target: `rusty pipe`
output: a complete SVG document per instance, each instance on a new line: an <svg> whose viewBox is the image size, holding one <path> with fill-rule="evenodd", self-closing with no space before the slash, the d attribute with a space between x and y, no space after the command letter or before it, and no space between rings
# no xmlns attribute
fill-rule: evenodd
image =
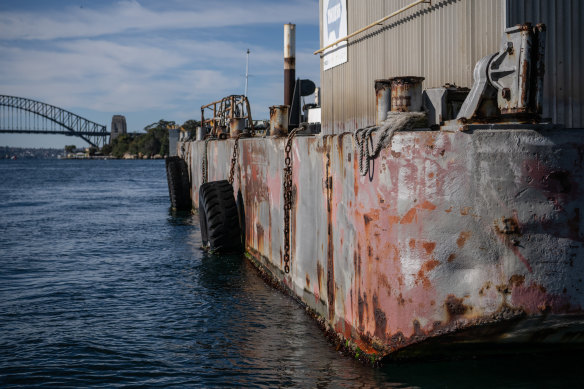
<svg viewBox="0 0 584 389"><path fill-rule="evenodd" d="M284 105L292 106L292 102L295 83L295 24L285 24L284 27Z"/></svg>

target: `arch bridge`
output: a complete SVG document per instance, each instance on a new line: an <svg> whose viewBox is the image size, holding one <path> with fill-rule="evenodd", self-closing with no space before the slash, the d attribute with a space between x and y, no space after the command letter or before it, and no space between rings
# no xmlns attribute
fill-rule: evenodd
<svg viewBox="0 0 584 389"><path fill-rule="evenodd" d="M4 95L0 95L0 133L52 134L60 134L70 136L76 136L84 140L92 146L101 147L109 142L109 138L110 134L105 126L94 122L68 111L52 105L26 98Z"/></svg>

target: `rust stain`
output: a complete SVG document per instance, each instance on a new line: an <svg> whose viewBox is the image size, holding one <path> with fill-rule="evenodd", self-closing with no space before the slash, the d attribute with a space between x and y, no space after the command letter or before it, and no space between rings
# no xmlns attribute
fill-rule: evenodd
<svg viewBox="0 0 584 389"><path fill-rule="evenodd" d="M495 221L494 229L507 248L511 250L515 255L526 267L530 273L534 271L533 270L528 260L521 252L516 243L516 239L511 239L512 236L517 237L521 236L521 227L516 214L512 217L504 217Z"/></svg>
<svg viewBox="0 0 584 389"><path fill-rule="evenodd" d="M479 291L479 295L482 296L486 293L485 292L491 288L492 284L490 281L487 281L481 288Z"/></svg>
<svg viewBox="0 0 584 389"><path fill-rule="evenodd" d="M467 206L465 207L464 207L460 210L460 214L464 216L468 215L470 210L471 210L471 207Z"/></svg>
<svg viewBox="0 0 584 389"><path fill-rule="evenodd" d="M421 282L423 287L428 290L432 285L430 280L427 275L427 273L433 269L441 263L433 258L432 260L425 262L420 269L417 274L417 277L416 282Z"/></svg>
<svg viewBox="0 0 584 389"><path fill-rule="evenodd" d="M432 203L428 201L425 201L420 204L419 204L412 208L404 215L400 221L400 224L411 224L412 222L416 222L417 224L417 213L418 209L429 210L435 210L436 206Z"/></svg>
<svg viewBox="0 0 584 389"><path fill-rule="evenodd" d="M407 340L406 338L401 331L398 331L398 332L391 336L389 343L391 348L394 349L398 349L402 347L406 344Z"/></svg>
<svg viewBox="0 0 584 389"><path fill-rule="evenodd" d="M424 143L425 145L426 146L432 149L434 148L436 140L436 136L433 135L426 138Z"/></svg>
<svg viewBox="0 0 584 389"><path fill-rule="evenodd" d="M332 185L327 185L326 190L327 214L328 235L327 244L327 290L328 306L329 320L333 321L335 314L335 286L334 263L334 251L333 228L333 222L332 218L333 210L333 200ZM326 157L326 179L332 182L332 177L330 171L331 166L330 157L330 152L327 150Z"/></svg>
<svg viewBox="0 0 584 389"><path fill-rule="evenodd" d="M329 320L332 320L334 318L335 310L335 288L334 269L334 265L332 255L332 248L331 246L327 262L327 294L328 300Z"/></svg>
<svg viewBox="0 0 584 389"><path fill-rule="evenodd" d="M520 236L520 230L519 223L516 217L505 217L501 218L500 223L497 221L495 221L495 230L500 234L511 235L515 234Z"/></svg>
<svg viewBox="0 0 584 389"><path fill-rule="evenodd" d="M416 243L415 239L410 239L409 242L409 246L412 250L413 248L414 250Z"/></svg>
<svg viewBox="0 0 584 389"><path fill-rule="evenodd" d="M386 275L382 273L379 276L378 281L379 279L379 284L385 288L388 296L391 296L392 290L391 285L390 285Z"/></svg>
<svg viewBox="0 0 584 389"><path fill-rule="evenodd" d="M305 276L306 282L307 289L308 288L310 288L310 278L308 273L307 272Z"/></svg>
<svg viewBox="0 0 584 389"><path fill-rule="evenodd" d="M335 329L337 333L343 334L344 338L347 339L351 339L352 337L351 328L353 327L345 320L339 320L335 325Z"/></svg>
<svg viewBox="0 0 584 389"><path fill-rule="evenodd" d="M426 276L422 270L420 270L417 275L418 277L416 281L421 283L424 289L428 289L431 287L431 283L430 279Z"/></svg>
<svg viewBox="0 0 584 389"><path fill-rule="evenodd" d="M318 263L317 261L317 272L318 284L319 292L322 291L322 284L323 272L323 268L319 261Z"/></svg>
<svg viewBox="0 0 584 389"><path fill-rule="evenodd" d="M354 262L355 268L357 275L361 275L361 264L362 266L361 250L360 244L358 244L358 249L356 254L354 257Z"/></svg>
<svg viewBox="0 0 584 389"><path fill-rule="evenodd" d="M453 295L449 295L445 301L444 305L449 316L451 320L459 316L464 315L468 311L469 307L463 304L463 298L458 298Z"/></svg>
<svg viewBox="0 0 584 389"><path fill-rule="evenodd" d="M419 321L416 319L415 318L412 322L413 327L414 337L424 337L425 335L424 331L421 329L421 325Z"/></svg>
<svg viewBox="0 0 584 389"><path fill-rule="evenodd" d="M417 207L421 208L419 209L431 210L435 210L436 208L436 206L432 203L428 201L425 201Z"/></svg>
<svg viewBox="0 0 584 389"><path fill-rule="evenodd" d="M545 313L549 312L556 313L564 313L572 311L581 310L581 307L572 307L569 300L569 297L564 294L553 294L547 293L547 289L542 285L535 283L531 283L528 287L524 284L514 286L512 293L511 300L514 305L522 307L527 313Z"/></svg>
<svg viewBox="0 0 584 389"><path fill-rule="evenodd" d="M396 297L398 305L403 306L405 305L405 299L403 297L402 293L401 293Z"/></svg>
<svg viewBox="0 0 584 389"><path fill-rule="evenodd" d="M516 274L512 276L511 276L509 281L509 285L515 286L514 287L523 285L525 280L525 276L524 275L520 275Z"/></svg>
<svg viewBox="0 0 584 389"><path fill-rule="evenodd" d="M455 253L451 253L448 257L447 260L448 262L452 262L456 257L456 254Z"/></svg>
<svg viewBox="0 0 584 389"><path fill-rule="evenodd" d="M367 226L373 219L367 214L364 214L363 216L365 225Z"/></svg>
<svg viewBox="0 0 584 389"><path fill-rule="evenodd" d="M428 272L432 270L440 264L441 263L437 260L433 259L424 263L421 268L422 271L427 272Z"/></svg>
<svg viewBox="0 0 584 389"><path fill-rule="evenodd" d="M450 213L452 210L452 206L450 207L444 211L447 213Z"/></svg>
<svg viewBox="0 0 584 389"><path fill-rule="evenodd" d="M366 294L367 293L363 293L363 297L359 292L358 299L358 310L359 326L362 332L364 328L364 316L367 309Z"/></svg>
<svg viewBox="0 0 584 389"><path fill-rule="evenodd" d="M264 252L264 243L263 245L264 239L264 230L262 224L258 222L256 222L256 234L258 241L258 248L260 252Z"/></svg>
<svg viewBox="0 0 584 389"><path fill-rule="evenodd" d="M460 232L457 242L458 247L462 248L466 242L466 240L470 237L471 233L470 231L464 231Z"/></svg>
<svg viewBox="0 0 584 389"><path fill-rule="evenodd" d="M427 254L431 254L434 250L436 246L436 243L434 242L426 242L422 244L422 245L425 250Z"/></svg>
<svg viewBox="0 0 584 389"><path fill-rule="evenodd" d="M400 224L410 224L415 220L413 219L417 219L417 209L415 208L411 208L404 216L400 221Z"/></svg>
<svg viewBox="0 0 584 389"><path fill-rule="evenodd" d="M377 295L374 294L372 299L373 303L374 313L375 324L374 335L380 339L384 340L386 337L387 319L385 313L381 310L378 299Z"/></svg>

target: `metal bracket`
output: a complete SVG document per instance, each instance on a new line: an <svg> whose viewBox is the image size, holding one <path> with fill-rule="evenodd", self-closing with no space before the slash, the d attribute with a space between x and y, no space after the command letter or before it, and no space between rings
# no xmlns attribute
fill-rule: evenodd
<svg viewBox="0 0 584 389"><path fill-rule="evenodd" d="M492 88L489 84L487 70L491 61L497 54L492 54L486 56L479 60L475 66L473 73L473 77L474 81L473 86L469 94L463 103L456 120L465 119L470 120L479 109L480 104L490 87Z"/></svg>

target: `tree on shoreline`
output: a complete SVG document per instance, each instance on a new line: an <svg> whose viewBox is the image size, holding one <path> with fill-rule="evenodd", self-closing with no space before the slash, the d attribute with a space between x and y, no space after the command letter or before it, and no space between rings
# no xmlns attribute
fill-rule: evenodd
<svg viewBox="0 0 584 389"><path fill-rule="evenodd" d="M127 153L135 155L142 155L151 157L157 154L163 156L168 155L169 151L168 130L176 127L175 121L167 121L162 119L157 122L150 124L143 129L147 132L138 135L126 134L122 134L112 141L109 145L105 145L102 149L103 155L111 155L117 158L122 158Z"/></svg>

